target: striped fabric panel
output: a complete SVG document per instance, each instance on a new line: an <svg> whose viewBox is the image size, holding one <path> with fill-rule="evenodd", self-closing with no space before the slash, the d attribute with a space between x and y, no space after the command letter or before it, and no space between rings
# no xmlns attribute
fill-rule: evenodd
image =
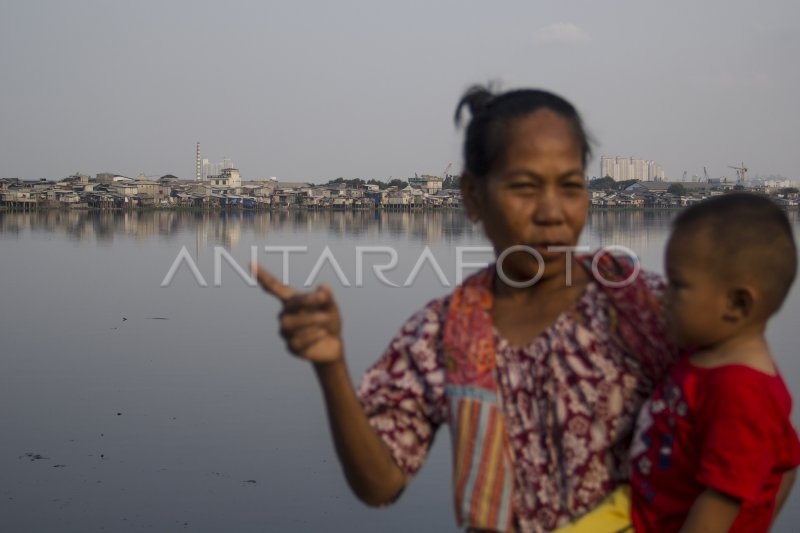
<svg viewBox="0 0 800 533"><path fill-rule="evenodd" d="M456 513L459 524L467 524L471 527L504 531L511 530L511 497L513 482L504 417L497 404L496 395L490 400L484 390L465 387L448 387L451 415L455 423L451 424L454 447L454 481L456 504Z"/></svg>

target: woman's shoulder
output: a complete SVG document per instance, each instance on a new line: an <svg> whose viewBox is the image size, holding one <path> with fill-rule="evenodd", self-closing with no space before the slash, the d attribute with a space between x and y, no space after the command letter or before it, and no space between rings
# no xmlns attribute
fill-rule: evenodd
<svg viewBox="0 0 800 533"><path fill-rule="evenodd" d="M584 302L590 300L593 308L612 306L618 310L627 309L633 312L637 313L641 310L660 314L660 301L666 288L666 281L662 275L648 270L639 269L629 271L615 277L603 272L591 272L589 283L583 297Z"/></svg>
<svg viewBox="0 0 800 533"><path fill-rule="evenodd" d="M660 296L664 291L666 287L666 280L662 274L646 270L642 270L639 275L645 287L654 293Z"/></svg>
<svg viewBox="0 0 800 533"><path fill-rule="evenodd" d="M453 294L449 294L432 299L422 307L411 315L404 323L400 330L407 333L419 333L436 328L440 328L446 317L447 309Z"/></svg>
<svg viewBox="0 0 800 533"><path fill-rule="evenodd" d="M457 309L462 309L465 305L485 305L483 298L488 297L488 292L494 272L490 266L474 273L467 278L450 293L433 299L415 313L404 323L402 330L408 333L419 332L423 330L431 330L441 328L447 319L451 304L455 297Z"/></svg>
<svg viewBox="0 0 800 533"><path fill-rule="evenodd" d="M662 275L642 268L639 258L634 256L612 254L602 248L592 253L577 257L588 272L593 281L607 288L625 288L632 287L662 293L665 287L665 281Z"/></svg>
<svg viewBox="0 0 800 533"><path fill-rule="evenodd" d="M431 300L411 315L401 326L389 344L386 355L390 354L405 355L418 362L419 366L425 367L429 369L440 365L439 348L450 299L452 295L445 295Z"/></svg>

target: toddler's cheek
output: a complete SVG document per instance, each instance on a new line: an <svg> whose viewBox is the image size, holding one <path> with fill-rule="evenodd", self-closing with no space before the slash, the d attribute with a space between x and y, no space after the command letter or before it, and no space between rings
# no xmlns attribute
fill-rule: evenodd
<svg viewBox="0 0 800 533"><path fill-rule="evenodd" d="M665 314L667 333L673 343L682 348L686 340L685 337L685 333L678 322L676 317L669 313Z"/></svg>

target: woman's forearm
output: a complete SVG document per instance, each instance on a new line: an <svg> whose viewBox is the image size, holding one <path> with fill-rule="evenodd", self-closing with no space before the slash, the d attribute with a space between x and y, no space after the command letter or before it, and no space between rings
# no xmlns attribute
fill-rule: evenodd
<svg viewBox="0 0 800 533"><path fill-rule="evenodd" d="M345 362L339 311L329 286L323 285L311 292L301 293L285 285L255 262L251 267L261 287L281 301L282 310L279 316L280 332L289 350L300 358L313 364L322 389L337 454L351 488L362 501L375 506L393 502L405 486L405 476L378 435L371 427L351 382Z"/></svg>
<svg viewBox="0 0 800 533"><path fill-rule="evenodd" d="M396 499L405 486L406 482L405 475L396 463L387 447L371 426L353 387L344 359L333 362L314 366L324 397L330 426L337 454L351 489L366 504L376 506L390 503Z"/></svg>

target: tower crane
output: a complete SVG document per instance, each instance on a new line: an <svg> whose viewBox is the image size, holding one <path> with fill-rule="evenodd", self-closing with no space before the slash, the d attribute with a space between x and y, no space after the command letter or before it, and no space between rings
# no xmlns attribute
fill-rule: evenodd
<svg viewBox="0 0 800 533"><path fill-rule="evenodd" d="M443 180L447 178L449 174L448 174L453 164L451 161L447 166L445 170L442 175L442 178Z"/></svg>
<svg viewBox="0 0 800 533"><path fill-rule="evenodd" d="M736 171L737 177L737 185L743 185L745 181L746 177L746 172L749 170L744 165L743 161L740 166L728 166Z"/></svg>

